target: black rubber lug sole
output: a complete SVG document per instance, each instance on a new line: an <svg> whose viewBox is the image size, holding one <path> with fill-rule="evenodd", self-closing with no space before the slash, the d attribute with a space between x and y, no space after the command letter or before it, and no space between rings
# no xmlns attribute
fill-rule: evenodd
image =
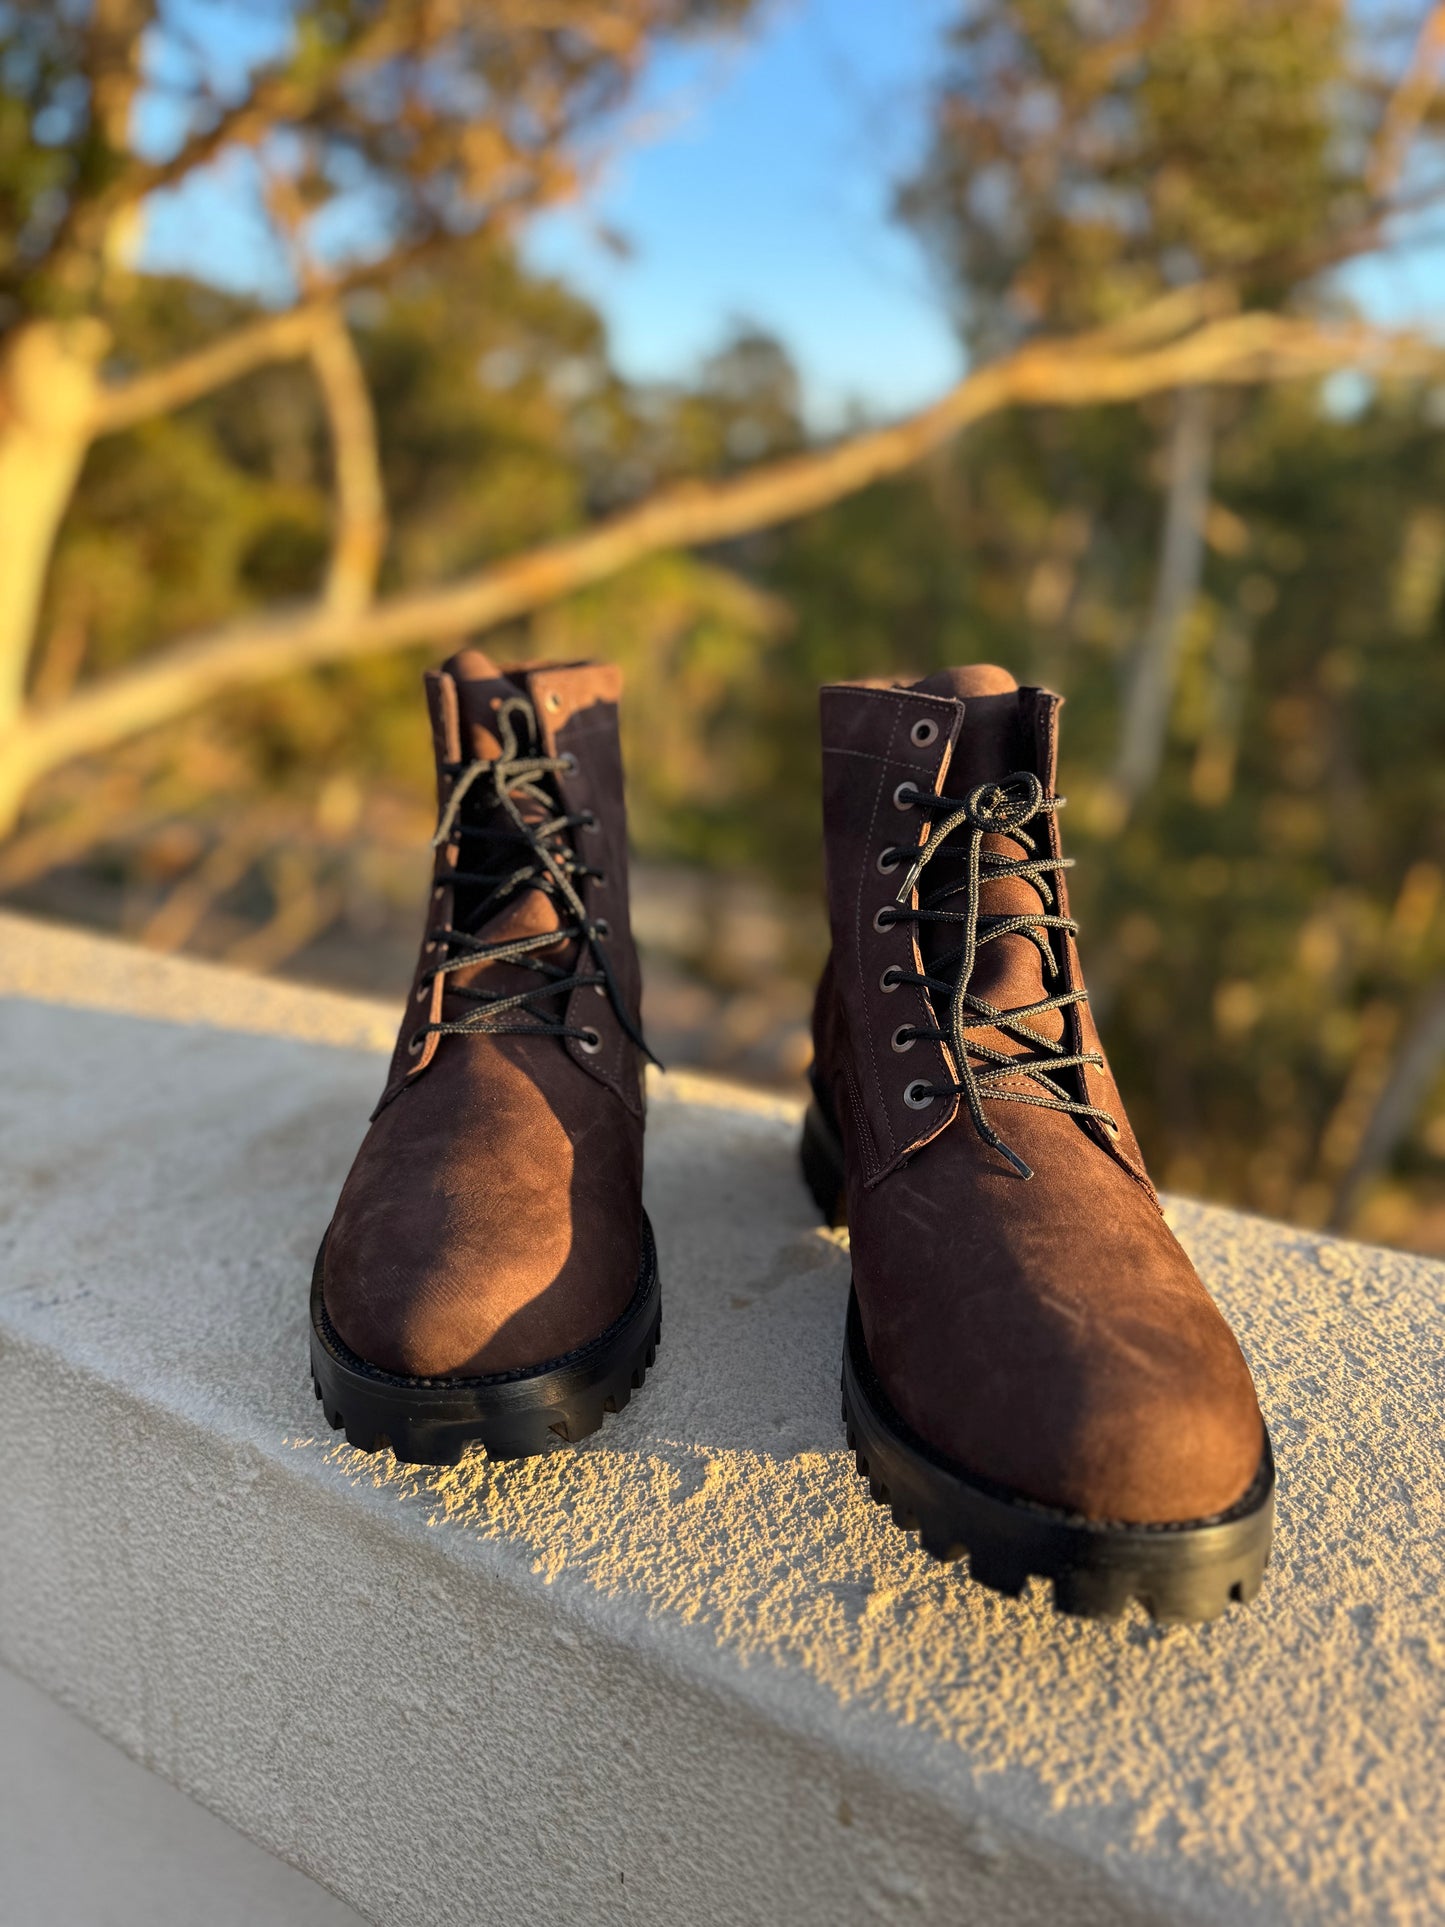
<svg viewBox="0 0 1445 1927"><path fill-rule="evenodd" d="M575 1443L598 1430L607 1414L621 1411L644 1382L660 1342L661 1307L655 1241L645 1213L637 1289L622 1316L596 1339L565 1356L525 1370L478 1377L411 1379L386 1373L353 1354L330 1323L322 1296L325 1238L316 1258L311 1293L311 1361L313 1386L329 1425L361 1452L391 1450L399 1461L418 1464L455 1465L470 1447L481 1445L491 1459L508 1460L540 1454L562 1441Z"/></svg>
<svg viewBox="0 0 1445 1927"><path fill-rule="evenodd" d="M1274 1467L1268 1435L1255 1483L1234 1508L1217 1518L1159 1526L1093 1521L1050 1508L972 1477L915 1435L892 1406L868 1359L856 1294L850 1293L842 1379L842 1412L847 1441L874 1502L887 1507L900 1530L918 1533L924 1550L941 1561L965 1559L974 1581L1004 1596L1020 1598L1034 1576L1051 1583L1054 1606L1066 1614L1094 1618L1115 1617L1136 1600L1159 1622L1198 1622L1214 1619L1234 1603L1249 1603L1259 1592L1273 1539ZM831 1226L846 1223L842 1148L836 1131L816 1097L805 1115L800 1146L802 1173L819 1210Z"/></svg>
<svg viewBox="0 0 1445 1927"><path fill-rule="evenodd" d="M1238 1505L1216 1518L1160 1526L1086 1520L984 1484L921 1441L891 1407L868 1359L856 1297L850 1294L842 1383L842 1412L848 1443L875 1502L888 1508L900 1529L917 1532L924 1550L942 1562L966 1558L971 1578L994 1591L1017 1599L1035 1575L1051 1583L1054 1606L1063 1613L1092 1618L1114 1617L1136 1600L1159 1622L1202 1622L1218 1617L1233 1603L1248 1603L1259 1591L1270 1551L1274 1508L1274 1469L1268 1438L1256 1480Z"/></svg>

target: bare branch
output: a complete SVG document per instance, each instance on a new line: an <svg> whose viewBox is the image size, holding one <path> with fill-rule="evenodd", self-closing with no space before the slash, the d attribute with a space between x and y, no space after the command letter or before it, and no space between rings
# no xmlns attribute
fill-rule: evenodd
<svg viewBox="0 0 1445 1927"><path fill-rule="evenodd" d="M324 326L320 304L312 304L263 317L238 329L209 346L182 357L159 370L107 386L94 404L90 425L94 435L110 434L183 406L271 362L302 357L312 352L318 331Z"/></svg>
<svg viewBox="0 0 1445 1927"><path fill-rule="evenodd" d="M227 963L260 972L271 972L309 944L333 923L345 904L343 893L336 885L321 882L313 855L282 845L264 867L275 900L271 918L229 945L224 954Z"/></svg>
<svg viewBox="0 0 1445 1927"><path fill-rule="evenodd" d="M1400 374L1440 372L1442 351L1415 337L1353 325L1333 327L1256 312L1223 318L1148 352L1123 355L1099 348L1099 337L1032 345L971 374L936 404L903 422L726 479L676 486L587 530L510 558L451 585L398 593L351 617L319 603L240 622L178 643L129 669L86 687L57 712L27 716L0 740L0 823L38 776L63 762L155 727L199 706L220 692L322 664L485 630L602 580L658 550L715 544L804 516L903 470L978 420L1013 405L1071 407L1118 403L1197 384L1239 385L1315 376L1349 365Z"/></svg>
<svg viewBox="0 0 1445 1927"><path fill-rule="evenodd" d="M171 952L182 948L216 903L244 878L268 840L264 821L244 819L228 831L180 882L176 884L139 932L138 942L149 948Z"/></svg>
<svg viewBox="0 0 1445 1927"><path fill-rule="evenodd" d="M93 437L120 431L141 421L185 405L272 362L295 359L311 354L318 334L328 326L324 312L354 290L396 277L437 251L456 245L461 237L446 228L426 229L384 256L355 265L317 289L308 302L248 322L220 340L159 369L104 386L92 410L88 426ZM475 242L503 230L519 209L511 204L498 207L479 228L471 229L465 238Z"/></svg>
<svg viewBox="0 0 1445 1927"><path fill-rule="evenodd" d="M315 112L321 94L314 88L305 90L285 74L270 74L260 77L250 92L240 101L221 111L210 125L195 132L174 154L162 161L133 167L123 184L126 198L139 198L178 184L191 174L210 164L228 146L252 146L281 121L291 124Z"/></svg>
<svg viewBox="0 0 1445 1927"><path fill-rule="evenodd" d="M1367 190L1379 201L1389 196L1399 181L1409 149L1440 80L1440 61L1445 52L1445 4L1433 4L1423 24L1410 60L1384 110L1366 176Z"/></svg>
<svg viewBox="0 0 1445 1927"><path fill-rule="evenodd" d="M327 413L332 439L335 498L335 524L332 552L322 599L330 613L345 616L357 614L371 602L386 538L386 510L375 417L365 375L340 307L330 302L319 309L311 347L311 357Z"/></svg>

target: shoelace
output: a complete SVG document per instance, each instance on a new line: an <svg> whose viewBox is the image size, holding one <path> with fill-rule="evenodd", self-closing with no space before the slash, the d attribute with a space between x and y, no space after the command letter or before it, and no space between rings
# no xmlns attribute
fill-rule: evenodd
<svg viewBox="0 0 1445 1927"><path fill-rule="evenodd" d="M516 867L482 870L459 867L438 873L438 882L478 885L485 893L468 922L481 927L523 890L539 890L559 907L559 927L529 935L488 941L452 923L431 933L442 955L419 979L419 985L491 962L514 964L536 973L541 982L511 994L454 984L453 994L478 1006L456 1021L428 1023L414 1032L410 1047L418 1051L425 1036L480 1033L574 1037L594 1051L602 1039L592 1027L567 1024L562 1012L573 989L590 986L604 991L627 1036L655 1063L642 1035L627 1011L605 947L607 920L590 917L576 885L600 872L577 858L569 832L595 823L593 812L559 812L546 781L575 767L572 756L548 757L538 751L539 732L532 704L519 695L502 702L496 714L499 756L443 766L456 778L432 840L435 850L454 842L515 847ZM536 954L578 940L582 944L570 969ZM479 814L463 808L479 791L486 799ZM596 969L579 968L589 952ZM522 806L529 805L536 820L528 821ZM537 1007L558 1000L556 1010Z"/></svg>
<svg viewBox="0 0 1445 1927"><path fill-rule="evenodd" d="M971 991L970 983L980 947L1008 935L1023 935L1039 948L1047 978L1057 977L1058 969L1047 931L1076 932L1076 921L1054 913L1056 898L1047 875L1072 867L1072 859L1035 856L1037 844L1023 826L1062 807L1066 798L1046 798L1037 776L1025 771L975 787L963 801L907 786L898 800L935 814L937 819L906 873L888 922L960 925L962 941L922 973L893 968L893 982L916 984L949 1001L947 1027L903 1026L896 1041L931 1040L949 1045L959 1081L937 1085L921 1079L909 1088L908 1102L921 1109L938 1096L962 1096L978 1135L1027 1180L1033 1169L1008 1146L983 1113L985 1100L1020 1102L1101 1121L1112 1134L1119 1129L1112 1115L1072 1095L1055 1080L1056 1073L1075 1067L1104 1065L1099 1052L1071 1052L1033 1027L1030 1019L1086 1001L1088 993L1082 988L1002 1011ZM980 910L983 883L1004 878L1023 878L1038 892L1043 908L1017 915L984 915ZM956 854L962 832L965 873L910 909L906 905L929 865L946 849ZM1032 1048L1013 1056L968 1035L988 1027L1005 1031ZM1011 839L1029 853L1017 859L984 849L984 837L991 834ZM1030 1079L1040 1090L1009 1088L1008 1079ZM961 894L962 908L944 907ZM957 963L952 977L941 974Z"/></svg>

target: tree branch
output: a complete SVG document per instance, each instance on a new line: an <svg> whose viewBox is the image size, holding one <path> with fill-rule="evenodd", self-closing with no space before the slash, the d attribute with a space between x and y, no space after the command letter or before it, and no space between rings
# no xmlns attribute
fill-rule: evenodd
<svg viewBox="0 0 1445 1927"><path fill-rule="evenodd" d="M90 421L93 436L114 433L186 405L266 364L312 354L318 333L325 327L322 304L314 303L263 317L241 327L216 342L180 358L161 369L107 386L95 402Z"/></svg>
<svg viewBox="0 0 1445 1927"><path fill-rule="evenodd" d="M0 826L8 819L31 782L59 764L170 721L220 693L323 664L486 630L615 574L660 549L712 545L807 515L906 468L971 424L1012 405L1074 407L1115 403L1198 384L1248 384L1319 375L1344 366L1379 367L1396 374L1440 372L1442 351L1419 338L1352 325L1337 328L1256 312L1217 320L1145 353L1119 354L1099 347L1108 334L1031 345L971 374L939 402L900 423L723 480L680 484L593 527L507 559L450 585L394 594L354 617L318 603L246 620L190 638L82 690L57 711L24 717L0 742Z"/></svg>
<svg viewBox="0 0 1445 1927"><path fill-rule="evenodd" d="M266 364L312 355L318 335L327 329L326 309L335 307L347 293L383 280L391 280L436 251L456 244L460 237L446 228L433 228L420 232L385 256L358 264L314 290L310 299L294 307L257 318L217 341L156 370L102 387L88 421L92 437L120 431L194 401ZM482 224L463 237L473 242L503 230L519 209L512 204L499 204Z"/></svg>
<svg viewBox="0 0 1445 1927"><path fill-rule="evenodd" d="M1440 80L1440 60L1445 51L1445 3L1432 6L1421 28L1409 62L1386 105L1377 133L1373 153L1365 176L1368 192L1379 200L1388 197L1399 180L1409 149Z"/></svg>
<svg viewBox="0 0 1445 1927"><path fill-rule="evenodd" d="M371 397L356 348L339 307L334 302L319 309L310 353L331 430L335 496L335 523L332 551L322 598L331 614L355 616L371 602L386 539L387 519L375 417Z"/></svg>

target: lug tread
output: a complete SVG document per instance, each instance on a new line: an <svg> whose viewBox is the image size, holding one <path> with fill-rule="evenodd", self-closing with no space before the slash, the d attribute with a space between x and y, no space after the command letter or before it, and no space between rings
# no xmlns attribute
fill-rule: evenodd
<svg viewBox="0 0 1445 1927"><path fill-rule="evenodd" d="M969 1546L939 1520L922 1520L873 1470L852 1423L847 1424L847 1441L859 1477L865 1482L871 1501L888 1511L896 1528L917 1535L923 1551L942 1564L966 1559L972 1582L1006 1598L1019 1599L1033 1577L1049 1581L1054 1609L1067 1616L1096 1619L1116 1618L1137 1601L1156 1624L1203 1624L1225 1613L1231 1605L1246 1605L1258 1595L1263 1582L1263 1569L1242 1569L1236 1577L1225 1573L1203 1589L1197 1577L1187 1576L1172 1584L1168 1575L1153 1575L1148 1584L1132 1582L1126 1573L1079 1570L1053 1574L997 1545Z"/></svg>
<svg viewBox="0 0 1445 1927"><path fill-rule="evenodd" d="M423 1422L411 1427L396 1427L396 1436L349 1421L341 1407L323 1405L323 1413L331 1430L343 1433L349 1447L369 1456L389 1450L401 1464L455 1466L472 1446L481 1446L492 1461L507 1462L544 1453L558 1440L573 1445L599 1431L606 1417L620 1413L643 1385L656 1358L661 1333L649 1340L643 1359L624 1369L626 1377L612 1389L582 1398L560 1418L543 1419L522 1437L514 1420L508 1429L458 1441L439 1437L436 1428ZM324 1397L313 1377L316 1398Z"/></svg>

